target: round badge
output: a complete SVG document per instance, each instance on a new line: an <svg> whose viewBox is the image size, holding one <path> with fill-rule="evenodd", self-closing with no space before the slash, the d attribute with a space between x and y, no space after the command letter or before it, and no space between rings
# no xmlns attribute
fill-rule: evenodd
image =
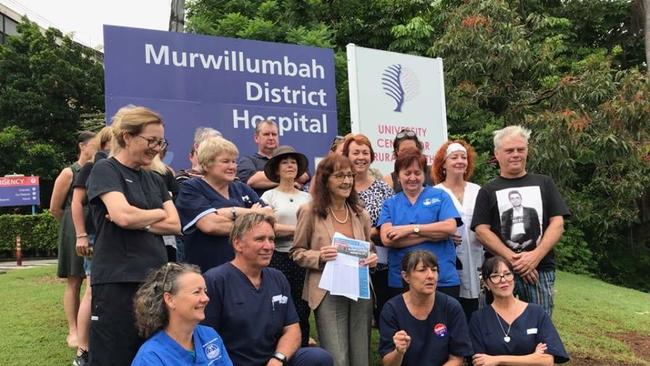
<svg viewBox="0 0 650 366"><path fill-rule="evenodd" d="M433 329L435 334L439 337L445 337L447 333L447 329L445 325L441 323L437 323L434 327Z"/></svg>

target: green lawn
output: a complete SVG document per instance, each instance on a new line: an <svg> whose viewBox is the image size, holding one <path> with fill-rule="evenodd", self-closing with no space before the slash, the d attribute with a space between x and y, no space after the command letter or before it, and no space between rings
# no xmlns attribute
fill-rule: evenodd
<svg viewBox="0 0 650 366"><path fill-rule="evenodd" d="M619 340L620 334L633 332L639 338L650 339L650 294L614 286L587 277L560 272L558 276L555 314L553 319L572 357L583 360L580 364L614 365L629 364L650 365L650 360L635 356L629 345ZM63 282L55 277L55 266L10 271L0 275L0 318L2 322L0 329L0 365L69 365L75 352L65 346L65 337L67 329L61 302Z"/></svg>

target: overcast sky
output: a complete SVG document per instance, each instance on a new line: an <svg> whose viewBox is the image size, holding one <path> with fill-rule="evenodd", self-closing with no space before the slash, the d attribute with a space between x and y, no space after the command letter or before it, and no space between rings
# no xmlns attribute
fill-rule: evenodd
<svg viewBox="0 0 650 366"><path fill-rule="evenodd" d="M160 30L168 30L171 0L0 0L2 4L21 14L26 14L33 21L45 28L52 26L59 29L65 34L74 33L74 40L94 48L103 44L103 25L108 24Z"/></svg>

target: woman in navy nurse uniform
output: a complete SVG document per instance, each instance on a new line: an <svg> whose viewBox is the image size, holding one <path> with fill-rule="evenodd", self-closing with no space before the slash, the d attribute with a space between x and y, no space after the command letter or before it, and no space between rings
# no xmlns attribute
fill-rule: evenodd
<svg viewBox="0 0 650 366"><path fill-rule="evenodd" d="M401 276L408 287L408 291L392 298L383 307L380 318L380 334L379 351L384 366L436 365L459 366L463 364L464 358L473 354L464 312L459 302L452 297L441 292L436 292L438 276L438 263L433 254L425 250L411 251L404 256L401 265L402 269Z"/></svg>
<svg viewBox="0 0 650 366"><path fill-rule="evenodd" d="M190 179L182 183L175 203L179 213L184 235L186 262L199 266L203 272L222 264L228 262L234 258L234 252L228 236L236 217L249 212L256 212L272 215L273 211L270 207L265 207L253 189L236 179L238 149L233 143L221 137L211 137L200 143L197 151L198 161L203 172L203 176Z"/></svg>
<svg viewBox="0 0 650 366"><path fill-rule="evenodd" d="M548 316L539 305L524 302L515 298L513 294L514 286L512 266L502 257L491 257L485 261L482 270L482 274L487 290L487 301L492 304L475 313L470 322L470 332L475 353L472 361L474 366L511 365L550 365L567 362L569 357L556 330Z"/></svg>

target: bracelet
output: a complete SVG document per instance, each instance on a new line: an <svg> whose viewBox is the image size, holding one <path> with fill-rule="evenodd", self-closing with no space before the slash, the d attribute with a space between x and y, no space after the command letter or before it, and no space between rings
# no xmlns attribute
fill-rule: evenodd
<svg viewBox="0 0 650 366"><path fill-rule="evenodd" d="M87 233L84 233L76 235L77 240L78 239L81 238L88 237L88 234Z"/></svg>
<svg viewBox="0 0 650 366"><path fill-rule="evenodd" d="M236 214L236 210L235 207L231 207L231 209L232 219L235 220L237 216Z"/></svg>

